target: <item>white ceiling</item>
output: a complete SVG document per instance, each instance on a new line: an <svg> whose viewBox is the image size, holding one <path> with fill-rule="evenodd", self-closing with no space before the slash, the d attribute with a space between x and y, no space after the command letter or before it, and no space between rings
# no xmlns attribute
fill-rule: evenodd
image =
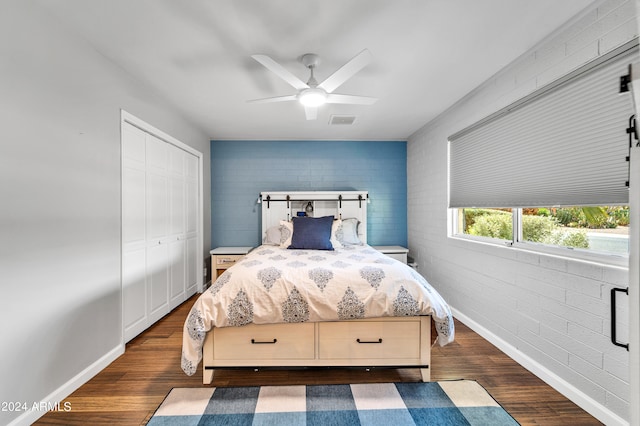
<svg viewBox="0 0 640 426"><path fill-rule="evenodd" d="M99 51L142 82L155 88L186 116L214 139L383 140L403 140L589 5L591 0L204 0L43 0L39 3L88 40ZM308 51L320 55L322 61L315 72L319 82L323 80L364 48L369 48L374 60L335 92L380 98L375 105L323 105L316 121L306 121L302 106L294 102L250 105L246 100L296 93L294 89L251 58L252 54L262 53L270 56L305 82L309 71L296 59ZM356 115L354 125L328 125L329 117L333 115Z"/></svg>

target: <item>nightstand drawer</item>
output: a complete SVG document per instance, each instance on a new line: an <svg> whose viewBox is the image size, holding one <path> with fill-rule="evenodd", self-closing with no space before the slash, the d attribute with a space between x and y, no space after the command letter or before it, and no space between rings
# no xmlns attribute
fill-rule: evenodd
<svg viewBox="0 0 640 426"><path fill-rule="evenodd" d="M407 262L407 254L405 253L385 253L387 256L400 261L401 262L406 264Z"/></svg>
<svg viewBox="0 0 640 426"><path fill-rule="evenodd" d="M407 257L408 249L404 247L400 246L373 246L373 248L383 253L389 257L393 258L403 263L407 264Z"/></svg>
<svg viewBox="0 0 640 426"><path fill-rule="evenodd" d="M245 255L213 255L212 258L212 265L214 265L215 269L226 269L234 264Z"/></svg>
<svg viewBox="0 0 640 426"><path fill-rule="evenodd" d="M212 277L212 282L227 269L232 266L248 253L253 247L219 247L210 251L211 257L211 269L216 272Z"/></svg>

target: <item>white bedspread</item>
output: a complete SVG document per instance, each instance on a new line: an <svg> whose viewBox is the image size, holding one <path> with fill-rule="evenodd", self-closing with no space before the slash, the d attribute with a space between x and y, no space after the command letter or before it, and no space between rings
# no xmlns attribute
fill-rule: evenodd
<svg viewBox="0 0 640 426"><path fill-rule="evenodd" d="M201 295L192 308L184 326L181 369L188 375L193 375L202 357L202 346L206 332L213 327L239 326L251 324L311 322L394 316L432 315L438 335L438 344L444 345L454 340L454 324L450 308L435 289L418 273L408 266L379 252L368 245L343 247L334 251L290 250L274 246L264 245L255 249L225 272Z"/></svg>

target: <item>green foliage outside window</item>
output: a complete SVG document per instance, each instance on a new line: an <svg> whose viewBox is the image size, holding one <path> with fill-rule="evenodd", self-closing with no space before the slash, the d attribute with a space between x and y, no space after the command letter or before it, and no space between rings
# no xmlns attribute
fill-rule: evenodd
<svg viewBox="0 0 640 426"><path fill-rule="evenodd" d="M589 248L589 242L585 229L570 229L563 227L555 217L547 215L548 209L542 209L542 215L525 214L522 218L522 225L523 239L527 241L560 246L583 248ZM512 217L510 212L490 209L464 209L468 234L507 240L512 240L513 230Z"/></svg>
<svg viewBox="0 0 640 426"><path fill-rule="evenodd" d="M508 240L512 239L513 230L511 213L505 211L485 209L464 209L465 215L465 223L467 227L467 234Z"/></svg>
<svg viewBox="0 0 640 426"><path fill-rule="evenodd" d="M554 209L553 215L563 226L597 229L611 229L620 226L629 226L629 210L628 206L604 206L602 207L580 207L560 208Z"/></svg>

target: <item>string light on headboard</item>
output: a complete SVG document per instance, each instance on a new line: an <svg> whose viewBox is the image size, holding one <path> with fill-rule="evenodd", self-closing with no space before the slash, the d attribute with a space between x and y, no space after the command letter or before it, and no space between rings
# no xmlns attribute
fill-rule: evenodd
<svg viewBox="0 0 640 426"><path fill-rule="evenodd" d="M305 211L307 215L307 216L311 216L314 210L314 209L312 201L308 201L305 207Z"/></svg>

